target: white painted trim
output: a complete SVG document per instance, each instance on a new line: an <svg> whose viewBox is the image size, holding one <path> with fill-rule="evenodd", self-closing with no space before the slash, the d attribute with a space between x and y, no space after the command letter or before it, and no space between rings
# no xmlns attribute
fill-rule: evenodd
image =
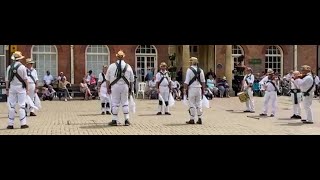
<svg viewBox="0 0 320 180"><path fill-rule="evenodd" d="M155 66L154 69L155 67L155 72L157 72L158 68L158 51L155 45L149 45L153 48L154 48L156 53L137 53L137 49L142 46L140 45L138 45L135 49L135 66L134 68L136 72L134 73L137 73L137 58L138 56L142 57L140 56L149 57L147 56L151 57L155 57L155 63L154 61Z"/></svg>

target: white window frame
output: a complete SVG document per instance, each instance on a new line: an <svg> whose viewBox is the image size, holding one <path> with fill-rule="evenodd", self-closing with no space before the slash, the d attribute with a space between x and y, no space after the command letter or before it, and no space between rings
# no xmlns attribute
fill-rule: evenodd
<svg viewBox="0 0 320 180"><path fill-rule="evenodd" d="M267 61L266 63L267 56L268 57L280 57L280 72L279 72L282 78L283 74L283 52L282 48L278 45L269 45L265 50L265 65L264 63L265 69L264 67L265 71L269 68L266 68ZM270 52L268 51L271 47L275 47L278 51L279 49L280 54L266 54ZM273 70L276 72L276 71L274 68Z"/></svg>
<svg viewBox="0 0 320 180"><path fill-rule="evenodd" d="M3 52L0 52L0 57L4 57L3 60L5 61L1 62L0 63L2 63L3 67L4 68L0 71L4 74L0 74L1 78L2 76L4 81L4 79L6 75L5 76L6 70L6 66L7 68L6 63L7 65L6 61L7 61L6 57L6 53L7 45L0 45L1 46L3 46Z"/></svg>
<svg viewBox="0 0 320 180"><path fill-rule="evenodd" d="M234 63L236 58L237 61L238 63L238 58L243 55L244 56L245 55L244 50L241 45L232 45L232 56L234 60ZM234 50L238 50L236 51L240 50L241 52L241 54L234 54ZM243 60L242 65L245 65L245 63Z"/></svg>
<svg viewBox="0 0 320 180"><path fill-rule="evenodd" d="M88 69L87 64L88 55L95 55L99 56L103 55L107 56L107 60L106 64L103 65L108 65L109 67L110 63L110 50L108 46L109 45L87 45L85 51L85 70L86 74L90 69ZM107 53L91 52L88 53L88 48L91 46L102 46L107 49ZM100 72L97 72L97 74L94 74L97 78ZM102 73L103 66L101 66L101 71Z"/></svg>
<svg viewBox="0 0 320 180"><path fill-rule="evenodd" d="M145 49L140 47L143 46L144 45L138 45L135 50L135 70L136 76L138 76L137 71L138 70L137 61L138 57L155 57L154 66L154 72L155 74L158 70L158 51L156 47L157 46L151 45L150 45L154 50L155 48L155 53L141 53L141 50L140 53L137 53L137 51L139 48L141 49ZM144 77L145 76L147 72L147 68L148 68L146 65L147 61L145 60L145 67L144 71L145 69L145 73Z"/></svg>
<svg viewBox="0 0 320 180"><path fill-rule="evenodd" d="M35 65L36 65L35 67L38 73L39 82L38 83L40 86L43 85L43 77L40 77L39 74L39 68L38 70L39 64L38 66L39 61L38 59L34 59L34 55L51 55L55 54L56 56L56 69L55 74L52 75L52 71L51 69L49 70L54 79L55 79L57 75L58 76L59 67L58 66L58 54L59 56L58 50L56 45L44 45L47 46L53 46L55 50L55 52L38 52L40 51L34 52L33 50L35 46L45 46L43 45L32 45L31 50L31 59L35 60ZM45 72L43 73L44 75L47 73L44 73L49 69L45 69Z"/></svg>

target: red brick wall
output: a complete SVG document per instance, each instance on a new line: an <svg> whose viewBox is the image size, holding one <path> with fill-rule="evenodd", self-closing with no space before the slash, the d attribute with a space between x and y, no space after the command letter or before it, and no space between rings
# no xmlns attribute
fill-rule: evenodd
<svg viewBox="0 0 320 180"><path fill-rule="evenodd" d="M311 66L312 70L315 72L317 72L317 46L315 45L299 45L298 48L298 70L300 70L300 67L303 65L307 65Z"/></svg>
<svg viewBox="0 0 320 180"><path fill-rule="evenodd" d="M74 67L75 79L75 83L79 83L86 73L85 53L87 45L74 45L74 59L75 63ZM71 53L70 45L56 45L58 52L58 72L63 72L69 81L71 77L70 67ZM110 53L110 62L112 63L116 61L116 54L120 49L124 51L126 55L125 59L127 63L128 63L133 67L135 67L135 51L138 45L108 45ZM166 61L168 64L168 45L155 45L158 55L158 66L162 61ZM31 56L31 51L32 45L18 45L18 50L22 52L23 55L27 58ZM25 63L25 61L22 62Z"/></svg>

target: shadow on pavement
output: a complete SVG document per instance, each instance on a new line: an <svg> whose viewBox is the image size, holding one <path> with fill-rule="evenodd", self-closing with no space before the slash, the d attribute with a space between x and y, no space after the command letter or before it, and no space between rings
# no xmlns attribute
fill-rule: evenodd
<svg viewBox="0 0 320 180"><path fill-rule="evenodd" d="M184 123L181 123L177 124L164 124L164 126L186 126L197 125L199 124L188 124Z"/></svg>
<svg viewBox="0 0 320 180"><path fill-rule="evenodd" d="M281 126L303 126L304 124L300 122L296 122L298 123L292 123L282 124L278 124Z"/></svg>
<svg viewBox="0 0 320 180"><path fill-rule="evenodd" d="M159 116L161 115L151 114L140 114L137 116Z"/></svg>
<svg viewBox="0 0 320 180"><path fill-rule="evenodd" d="M278 120L299 120L301 119L297 119L285 118L278 118Z"/></svg>
<svg viewBox="0 0 320 180"><path fill-rule="evenodd" d="M77 116L108 116L108 115L94 114L82 114L80 115Z"/></svg>

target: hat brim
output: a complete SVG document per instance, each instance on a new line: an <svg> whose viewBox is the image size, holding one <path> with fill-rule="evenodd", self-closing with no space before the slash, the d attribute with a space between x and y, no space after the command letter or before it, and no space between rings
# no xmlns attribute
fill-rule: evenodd
<svg viewBox="0 0 320 180"><path fill-rule="evenodd" d="M33 61L29 61L31 62L27 62L26 64L35 64L35 62Z"/></svg>
<svg viewBox="0 0 320 180"><path fill-rule="evenodd" d="M14 58L14 60L20 60L25 58L25 56L20 56L22 57Z"/></svg>

